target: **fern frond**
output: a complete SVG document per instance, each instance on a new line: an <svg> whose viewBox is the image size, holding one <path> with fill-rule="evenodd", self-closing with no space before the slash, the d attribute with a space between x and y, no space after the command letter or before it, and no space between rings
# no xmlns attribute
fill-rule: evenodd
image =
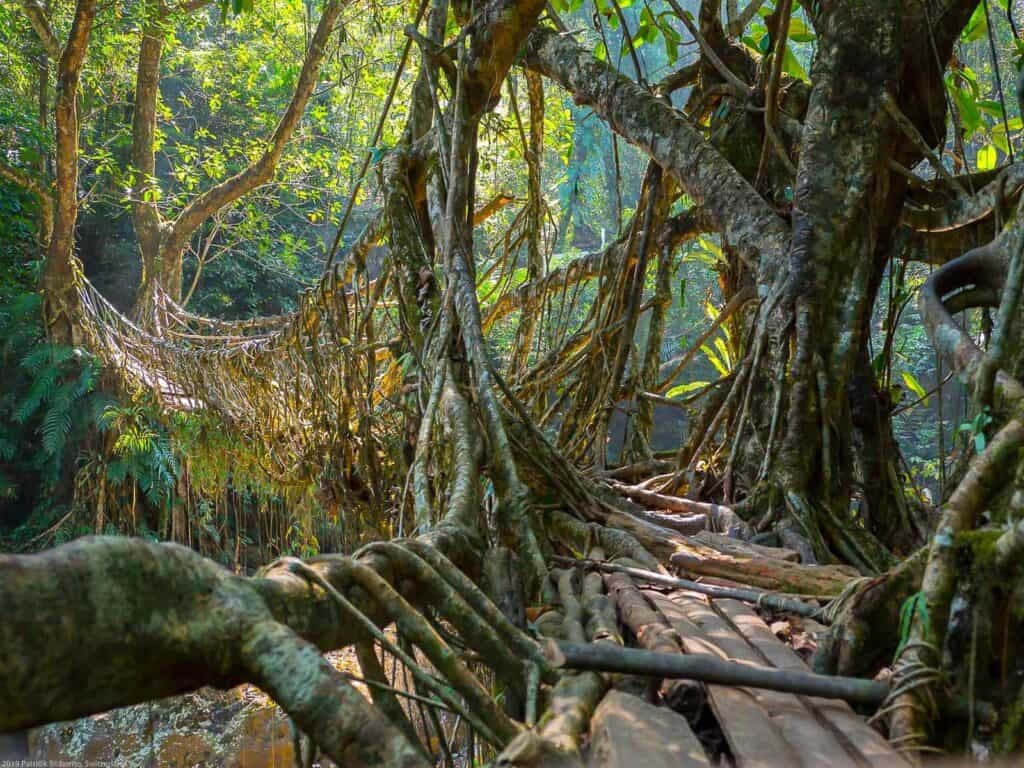
<svg viewBox="0 0 1024 768"><path fill-rule="evenodd" d="M74 388L74 382L70 382L58 389L45 414L39 430L44 451L53 457L58 457L61 453L67 438L73 427L72 410L76 400L73 396Z"/></svg>
<svg viewBox="0 0 1024 768"><path fill-rule="evenodd" d="M21 361L21 367L33 373L38 373L47 366L58 367L75 357L76 353L75 348L63 345L41 344L25 354Z"/></svg>
<svg viewBox="0 0 1024 768"><path fill-rule="evenodd" d="M40 371L39 375L34 379L27 392L12 414L13 419L18 423L24 424L35 414L43 403L49 401L56 386L58 371L57 367L46 367Z"/></svg>

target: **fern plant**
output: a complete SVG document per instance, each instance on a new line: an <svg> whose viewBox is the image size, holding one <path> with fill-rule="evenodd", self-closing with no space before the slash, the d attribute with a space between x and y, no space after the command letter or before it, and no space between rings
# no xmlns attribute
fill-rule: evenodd
<svg viewBox="0 0 1024 768"><path fill-rule="evenodd" d="M99 368L94 359L78 350L46 341L41 320L41 297L37 294L10 290L0 297L0 364L5 372L0 385L0 503L5 503L7 524L28 522L26 535L36 528L49 525L68 506L70 485L66 480L73 477L75 456L68 447L79 444L99 424L99 417L111 399L96 389Z"/></svg>
<svg viewBox="0 0 1024 768"><path fill-rule="evenodd" d="M126 405L112 403L105 408L101 421L101 431L112 431L115 436L113 443L113 456L106 464L107 479L114 485L124 487L129 483L136 483L150 505L156 508L162 508L171 501L180 467L170 437L156 419L154 408L143 401L133 401Z"/></svg>

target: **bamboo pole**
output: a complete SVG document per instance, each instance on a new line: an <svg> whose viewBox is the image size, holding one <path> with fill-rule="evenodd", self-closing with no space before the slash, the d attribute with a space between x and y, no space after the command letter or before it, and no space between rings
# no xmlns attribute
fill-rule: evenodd
<svg viewBox="0 0 1024 768"><path fill-rule="evenodd" d="M890 691L889 681L839 676L830 676L724 660L711 656L657 652L599 644L578 644L548 639L544 646L544 654L553 668L627 674L665 679L688 679L710 684L766 689L827 699L836 699L877 708L886 704ZM972 710L977 721L993 726L998 722L998 712L990 701L971 701L961 696L937 696L937 705L945 718L966 719Z"/></svg>
<svg viewBox="0 0 1024 768"><path fill-rule="evenodd" d="M709 656L658 652L593 644L581 644L547 640L545 654L554 668L609 672L667 679L690 679L715 684L759 688L875 706L880 705L889 693L889 682L849 677L831 677L812 673L758 666L724 660Z"/></svg>

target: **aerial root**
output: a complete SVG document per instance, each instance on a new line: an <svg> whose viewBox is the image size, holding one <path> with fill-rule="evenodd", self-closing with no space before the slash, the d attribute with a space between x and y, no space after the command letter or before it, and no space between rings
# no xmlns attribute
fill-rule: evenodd
<svg viewBox="0 0 1024 768"><path fill-rule="evenodd" d="M421 746L416 730L403 709L394 690L388 683L387 676L375 649L374 644L369 638L355 644L355 649L362 676L369 689L373 703L383 714L405 734L412 744Z"/></svg>
<svg viewBox="0 0 1024 768"><path fill-rule="evenodd" d="M831 625L829 631L820 641L812 662L813 671L825 674L836 674L846 676L859 676L871 673L878 665L891 659L897 647L900 608L908 597L919 589L928 555L928 548L922 548L906 559L898 566L878 576L854 579L826 609L826 617Z"/></svg>
<svg viewBox="0 0 1024 768"><path fill-rule="evenodd" d="M548 534L551 539L559 542L572 551L578 553L585 553L595 546L600 547L609 559L628 558L635 561L650 570L657 571L662 567L658 559L639 542L637 538L627 531L619 530L596 523L585 523L563 512L551 511L546 518Z"/></svg>
<svg viewBox="0 0 1024 768"><path fill-rule="evenodd" d="M499 635L497 629L467 603L459 592L446 582L429 563L409 548L390 542L376 542L366 547L363 551L381 553L389 557L403 575L414 580L435 612L452 624L466 643L482 656L488 659L488 663L503 683L521 692L525 683L526 673L524 659L518 658L510 644Z"/></svg>
<svg viewBox="0 0 1024 768"><path fill-rule="evenodd" d="M466 711L461 713L493 746L501 746L519 732L520 728L502 709L477 678L423 616L404 599L391 585L371 568L357 563L352 570L353 581L376 599L395 623L400 633L416 645L448 683L464 699Z"/></svg>
<svg viewBox="0 0 1024 768"><path fill-rule="evenodd" d="M559 768L578 768L583 765L580 750L582 737L598 704L609 687L608 677L592 671L564 675L551 690L546 710L534 729L522 733L507 746L497 760L499 766ZM562 638L578 637L590 642L623 645L615 620L608 622L608 596L603 594L604 586L599 574L586 574L580 583L577 570L551 570L550 579L557 584L557 599L563 610L561 620L552 623L538 621ZM603 560L605 556L603 549L596 547L588 551L594 560Z"/></svg>
<svg viewBox="0 0 1024 768"><path fill-rule="evenodd" d="M512 648L516 655L546 665L546 660L536 642L506 617L486 594L462 571L443 554L439 550L420 540L408 540L403 542L403 546L414 552L426 561L483 619L497 631Z"/></svg>
<svg viewBox="0 0 1024 768"><path fill-rule="evenodd" d="M324 658L316 647L282 624L268 620L255 625L242 649L242 659L257 684L275 699L296 723L324 751L340 764L384 765L421 768L430 765L402 732L383 714L376 709Z"/></svg>
<svg viewBox="0 0 1024 768"><path fill-rule="evenodd" d="M459 713L471 727L493 746L500 747L520 731L519 726L504 713L475 677L424 617L397 593L391 585L371 568L350 558L330 558L335 566L342 566L340 578L362 589L378 603L401 634L413 642L443 677L443 681L424 671L414 657L400 649L376 625L339 591L316 571L298 559L284 557L281 562L293 572L325 590L346 612L360 623L365 631L402 662L417 681L453 710Z"/></svg>
<svg viewBox="0 0 1024 768"><path fill-rule="evenodd" d="M330 583L302 561L286 557L278 562L323 589L365 628L369 638L357 646L357 654L375 704L404 735L416 734L390 687L384 684L380 663L369 639L373 638L411 672L417 688L423 687L433 697L426 703L433 708L449 709L461 715L470 727L493 746L499 749L522 730L503 710L427 618L401 596L375 569L360 561L359 557L384 557L390 565L394 578L413 584L418 599L429 605L438 617L450 623L466 646L485 658L499 679L506 685L525 696L535 719L539 682L557 683L561 676L551 668L536 641L512 623L476 584L431 544L418 539L391 542L374 542L364 547L353 557L325 557L337 571L335 579L359 588L371 597L396 626L400 637L416 646L437 672L439 678L422 670L412 654L395 644Z"/></svg>

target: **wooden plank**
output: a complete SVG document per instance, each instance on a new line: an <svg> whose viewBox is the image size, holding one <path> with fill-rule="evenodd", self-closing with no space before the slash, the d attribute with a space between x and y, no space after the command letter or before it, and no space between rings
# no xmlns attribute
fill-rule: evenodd
<svg viewBox="0 0 1024 768"><path fill-rule="evenodd" d="M603 768L709 768L710 764L702 746L685 719L666 708L654 706L631 694L613 690L606 695L597 709L591 723L591 750L588 765Z"/></svg>
<svg viewBox="0 0 1024 768"><path fill-rule="evenodd" d="M769 756L773 765L812 766L828 765L832 768L859 768L856 760L832 731L823 727L811 709L796 695L760 689L749 689L752 696L759 703L796 757L788 760L779 760ZM705 597L692 593L677 593L670 599L661 599L677 606L688 621L702 630L704 637L699 645L703 652L716 653L723 658L743 663L768 666L764 657L740 635L730 623L715 611ZM692 652L686 643L686 634L682 627L677 627L688 653Z"/></svg>
<svg viewBox="0 0 1024 768"><path fill-rule="evenodd" d="M776 768L781 765L800 766L801 761L752 690L718 685L707 685L709 703L721 727L738 768ZM692 654L724 655L701 629L691 622L680 607L659 592L644 591L648 597L680 635L685 651Z"/></svg>
<svg viewBox="0 0 1024 768"><path fill-rule="evenodd" d="M872 728L843 701L808 697L805 702L819 714L852 749L857 752L865 763L873 768L893 768L911 765L900 753L896 752L880 734ZM715 605L729 618L744 638L763 654L772 665L780 669L800 671L807 671L808 667L797 653L789 646L779 640L751 607L739 600L715 600Z"/></svg>

